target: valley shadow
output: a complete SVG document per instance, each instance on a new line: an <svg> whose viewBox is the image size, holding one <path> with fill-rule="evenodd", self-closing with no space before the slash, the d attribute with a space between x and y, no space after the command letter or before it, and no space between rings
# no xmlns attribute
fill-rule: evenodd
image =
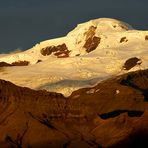
<svg viewBox="0 0 148 148"><path fill-rule="evenodd" d="M101 115L97 115L102 119L106 120L107 119L116 117L123 113L128 113L128 116L131 117L139 117L143 115L144 111L138 111L124 110L116 110L111 112L100 114Z"/></svg>
<svg viewBox="0 0 148 148"><path fill-rule="evenodd" d="M148 148L148 129L142 129L138 130L134 129L137 131L134 131L126 138L114 145L109 148Z"/></svg>

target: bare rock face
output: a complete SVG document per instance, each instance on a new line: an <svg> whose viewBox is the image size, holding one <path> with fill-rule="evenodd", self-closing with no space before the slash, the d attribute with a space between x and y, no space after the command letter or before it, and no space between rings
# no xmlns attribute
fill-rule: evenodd
<svg viewBox="0 0 148 148"><path fill-rule="evenodd" d="M84 48L86 48L86 52L88 53L96 49L100 42L101 38L99 37L93 36L95 37L89 38L87 39L84 45Z"/></svg>
<svg viewBox="0 0 148 148"><path fill-rule="evenodd" d="M12 66L11 65L11 64L4 62L0 62L0 67Z"/></svg>
<svg viewBox="0 0 148 148"><path fill-rule="evenodd" d="M129 40L125 37L123 37L120 39L120 43L127 42Z"/></svg>
<svg viewBox="0 0 148 148"><path fill-rule="evenodd" d="M96 27L92 26L91 25L87 32L86 31L84 35L86 36L85 43L83 47L85 48L87 53L88 53L96 49L98 46L101 40L101 38L96 36L95 37L95 33Z"/></svg>
<svg viewBox="0 0 148 148"><path fill-rule="evenodd" d="M69 54L70 52L67 47L65 43L62 44L57 46L51 46L41 49L41 54L44 56L51 55L52 53L59 58L69 57Z"/></svg>
<svg viewBox="0 0 148 148"><path fill-rule="evenodd" d="M106 80L91 88L86 88L80 89L72 93L72 95L66 98L61 94L52 92L48 92L44 90L37 91L17 86L9 82L0 79L0 147L5 148L27 148L29 147L34 148L47 147L57 148L61 147L65 148L80 147L88 148L89 147L131 147L140 146L138 147L148 146L148 74L148 70L139 71L130 73L110 79Z"/></svg>
<svg viewBox="0 0 148 148"><path fill-rule="evenodd" d="M13 66L28 66L29 64L29 62L27 61L16 61L18 62L14 62L10 64L5 62L0 62L0 67L4 67Z"/></svg>
<svg viewBox="0 0 148 148"><path fill-rule="evenodd" d="M134 67L134 66L139 65L142 63L141 59L140 59L136 57L131 57L133 58L129 58L129 59L125 61L123 68L123 69L128 70L129 70Z"/></svg>
<svg viewBox="0 0 148 148"><path fill-rule="evenodd" d="M145 40L148 40L148 35L146 35L145 38Z"/></svg>

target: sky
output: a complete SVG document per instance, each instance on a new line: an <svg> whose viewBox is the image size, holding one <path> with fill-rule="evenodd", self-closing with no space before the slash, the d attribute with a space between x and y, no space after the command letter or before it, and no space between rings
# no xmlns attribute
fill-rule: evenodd
<svg viewBox="0 0 148 148"><path fill-rule="evenodd" d="M114 18L128 23L134 27L134 28L144 30L148 30L148 0L0 0L0 53L6 53L18 49L25 50L35 45L35 44L48 39L60 37L64 36L75 27L80 23L93 19L105 17L110 18Z"/></svg>

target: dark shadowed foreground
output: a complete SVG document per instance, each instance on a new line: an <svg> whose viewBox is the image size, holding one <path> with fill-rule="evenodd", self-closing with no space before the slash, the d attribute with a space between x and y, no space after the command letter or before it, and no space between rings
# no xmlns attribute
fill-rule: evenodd
<svg viewBox="0 0 148 148"><path fill-rule="evenodd" d="M116 148L139 147L148 147L148 69L127 74L111 79L105 81L91 88L86 88L73 92L71 96L67 98L58 93L48 92L43 90L37 91L17 86L9 82L0 79L0 147L3 148L55 148L71 148L108 147Z"/></svg>

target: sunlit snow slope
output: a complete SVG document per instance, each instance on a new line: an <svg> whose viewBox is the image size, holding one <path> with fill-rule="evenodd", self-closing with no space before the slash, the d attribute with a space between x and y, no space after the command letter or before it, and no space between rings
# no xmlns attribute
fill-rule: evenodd
<svg viewBox="0 0 148 148"><path fill-rule="evenodd" d="M35 89L45 89L51 91L61 92L67 96L71 94L71 92L79 88L95 85L97 83L105 79L118 75L132 71L148 68L148 31L135 30L129 25L123 22L114 19L104 18L99 19L95 19L85 23L80 24L72 31L65 37L44 41L39 44L35 45L34 47L23 52L3 55L0 55L0 78L6 80L10 81L18 85Z"/></svg>

